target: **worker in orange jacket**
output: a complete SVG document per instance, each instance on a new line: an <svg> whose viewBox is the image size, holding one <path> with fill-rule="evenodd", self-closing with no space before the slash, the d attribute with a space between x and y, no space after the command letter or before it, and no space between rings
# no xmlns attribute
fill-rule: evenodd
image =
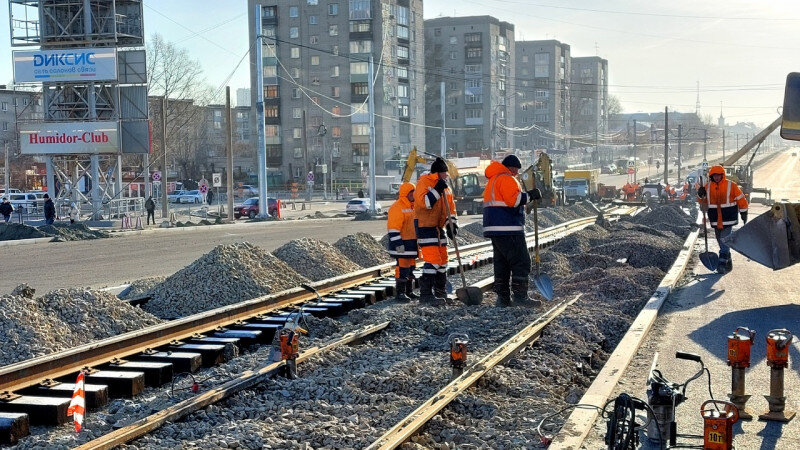
<svg viewBox="0 0 800 450"><path fill-rule="evenodd" d="M445 304L446 299L447 267L448 260L447 245L447 238L455 239L458 230L456 209L452 193L447 184L448 170L445 161L441 158L436 158L431 167L430 173L421 175L415 188L414 207L416 218L417 240L424 263L420 280L420 303L426 303L436 306Z"/></svg>
<svg viewBox="0 0 800 450"><path fill-rule="evenodd" d="M732 271L732 263L730 249L723 241L731 232L733 226L738 224L738 216L742 219L743 223L747 223L748 213L748 201L737 184L725 178L725 169L718 164L709 168L709 181L698 189L698 201L702 209L707 212L710 224L714 229L717 241L720 247L718 273L723 274Z"/></svg>
<svg viewBox="0 0 800 450"><path fill-rule="evenodd" d="M405 182L400 186L398 199L388 210L387 230L389 239L388 247L389 253L397 262L395 269L396 292L395 299L402 302L408 302L413 298L419 297L413 291L414 276L413 272L418 254L415 225L414 200L415 186L409 182Z"/></svg>

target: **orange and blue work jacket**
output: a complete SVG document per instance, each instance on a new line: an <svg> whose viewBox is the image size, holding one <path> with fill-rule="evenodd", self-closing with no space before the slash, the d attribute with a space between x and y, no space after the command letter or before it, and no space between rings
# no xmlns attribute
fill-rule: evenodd
<svg viewBox="0 0 800 450"><path fill-rule="evenodd" d="M705 198L698 198L698 202L702 205L704 204L708 206L707 215L712 226L720 229L738 224L739 213L746 212L749 205L747 200L739 187L736 183L726 179L724 168L718 165L713 167L709 170L709 181L706 183L705 188L707 193ZM722 179L718 184L710 180L712 175L722 173Z"/></svg>
<svg viewBox="0 0 800 450"><path fill-rule="evenodd" d="M417 238L420 246L428 246L433 245L446 246L447 238L440 232L448 222L458 225L457 213L451 190L447 187L441 195L434 187L439 179L438 175L428 173L420 176L416 186L415 193L414 211L416 216L417 232Z"/></svg>
<svg viewBox="0 0 800 450"><path fill-rule="evenodd" d="M403 183L400 188L398 200L388 209L387 231L389 238L388 249L390 255L396 258L416 258L418 254L416 233L414 223L415 214L413 205L406 196L415 189L413 183ZM402 251L397 249L401 246L403 247Z"/></svg>
<svg viewBox="0 0 800 450"><path fill-rule="evenodd" d="M525 235L525 226L524 205L529 202L528 194L522 191L520 184L506 166L494 160L485 171L485 175L489 180L484 191L483 200L483 237L494 237L508 235Z"/></svg>

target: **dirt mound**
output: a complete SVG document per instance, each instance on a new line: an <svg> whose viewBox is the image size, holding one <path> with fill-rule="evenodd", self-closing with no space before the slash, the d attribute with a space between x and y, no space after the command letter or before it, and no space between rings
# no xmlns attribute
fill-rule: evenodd
<svg viewBox="0 0 800 450"><path fill-rule="evenodd" d="M338 240L334 245L341 253L352 261L364 268L372 267L394 261L389 255L388 250L375 240L372 236L367 233L360 232L346 236Z"/></svg>
<svg viewBox="0 0 800 450"><path fill-rule="evenodd" d="M291 241L274 251L274 255L302 276L314 281L318 281L342 275L359 270L361 267L349 259L334 246L326 242L309 238L302 238Z"/></svg>

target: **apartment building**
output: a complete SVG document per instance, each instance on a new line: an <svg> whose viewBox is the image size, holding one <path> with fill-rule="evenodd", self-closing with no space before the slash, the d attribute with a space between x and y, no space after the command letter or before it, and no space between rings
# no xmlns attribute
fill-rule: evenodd
<svg viewBox="0 0 800 450"><path fill-rule="evenodd" d="M572 57L570 77L571 85L570 95L571 107L571 125L572 135L579 136L586 136L590 141L595 134L602 135L607 133L608 129L607 101L608 95L608 60L596 56L592 57Z"/></svg>
<svg viewBox="0 0 800 450"><path fill-rule="evenodd" d="M514 26L490 16L468 16L464 17L442 17L425 21L426 120L428 125L434 127L426 129L426 147L429 152L439 153L441 148L442 106L444 107L444 125L446 129L447 156L479 156L490 157L498 151L514 148L514 135L507 129L515 126L516 95L513 86L509 85L514 73ZM445 101L442 105L440 90L442 81L445 85Z"/></svg>
<svg viewBox="0 0 800 450"><path fill-rule="evenodd" d="M414 146L424 150L424 126L423 25L421 0L390 0L382 2L367 0L249 0L250 40L256 40L255 19L256 6L261 15L264 39L262 64L263 69L266 127L267 165L270 173L271 184L304 179L308 170L313 170L321 181L322 163L327 163L335 180L360 180L368 165L369 147L368 81L369 57L374 57L375 125L376 170L378 174L386 173L384 162L406 154ZM256 72L253 68L251 74L253 146L257 144L255 123L257 99ZM250 52L251 67L255 67L255 52Z"/></svg>
<svg viewBox="0 0 800 450"><path fill-rule="evenodd" d="M536 149L549 151L570 149L570 87L571 66L570 45L554 40L537 40L535 41L516 41L515 48L516 74L513 81L514 89L518 94L516 114L517 141L518 147L524 150Z"/></svg>

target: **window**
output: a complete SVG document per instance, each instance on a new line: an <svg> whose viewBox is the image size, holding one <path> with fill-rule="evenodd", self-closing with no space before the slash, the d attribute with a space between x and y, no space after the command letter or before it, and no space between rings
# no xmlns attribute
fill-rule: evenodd
<svg viewBox="0 0 800 450"><path fill-rule="evenodd" d="M296 79L300 78L300 69L298 68L292 68L291 71L291 76Z"/></svg>
<svg viewBox="0 0 800 450"><path fill-rule="evenodd" d="M312 97L311 98L312 102L317 105L321 104L320 103L320 98L316 96Z"/></svg>
<svg viewBox="0 0 800 450"><path fill-rule="evenodd" d="M454 96L448 98L448 104L453 105L457 105L458 103L458 98Z"/></svg>
<svg viewBox="0 0 800 450"><path fill-rule="evenodd" d="M294 127L296 128L293 128L293 138L296 139L301 139L302 137L302 128L298 127Z"/></svg>
<svg viewBox="0 0 800 450"><path fill-rule="evenodd" d="M545 110L549 108L549 102L548 102L544 100L536 100L534 103L534 109L537 110Z"/></svg>
<svg viewBox="0 0 800 450"><path fill-rule="evenodd" d="M450 119L455 120L459 119L458 118L458 113L456 112L452 112L454 113L450 113Z"/></svg>
<svg viewBox="0 0 800 450"><path fill-rule="evenodd" d="M352 124L352 134L355 136L368 136L369 134L369 125L367 124Z"/></svg>
<svg viewBox="0 0 800 450"><path fill-rule="evenodd" d="M296 59L300 57L300 51L299 47L292 47L290 51L290 57Z"/></svg>
<svg viewBox="0 0 800 450"><path fill-rule="evenodd" d="M457 52L455 51L450 51L449 54L449 59L452 60L456 60L457 58Z"/></svg>
<svg viewBox="0 0 800 450"><path fill-rule="evenodd" d="M397 77L400 78L408 78L408 68L406 67L397 67Z"/></svg>
<svg viewBox="0 0 800 450"><path fill-rule="evenodd" d="M309 25L315 25L318 23L316 15L310 15L309 18Z"/></svg>
<svg viewBox="0 0 800 450"><path fill-rule="evenodd" d="M458 42L458 40L456 36L451 36L449 41L451 45L456 45Z"/></svg>
<svg viewBox="0 0 800 450"><path fill-rule="evenodd" d="M332 108L332 113L335 115L341 115L341 107L337 105Z"/></svg>
<svg viewBox="0 0 800 450"><path fill-rule="evenodd" d="M262 18L267 19L274 19L276 16L276 7L274 6L270 6L268 7L263 7L262 10Z"/></svg>
<svg viewBox="0 0 800 450"><path fill-rule="evenodd" d="M293 150L293 156L296 160L297 159L303 158L303 153L304 155L303 148L301 147L295 147ZM301 169L302 168L298 167L296 169L297 172L296 177L299 177L299 173Z"/></svg>
<svg viewBox="0 0 800 450"><path fill-rule="evenodd" d="M331 52L334 56L339 55L339 45L332 45L331 50Z"/></svg>
<svg viewBox="0 0 800 450"><path fill-rule="evenodd" d="M353 145L352 143L353 156L367 156L369 153L369 144L365 143L354 143Z"/></svg>
<svg viewBox="0 0 800 450"><path fill-rule="evenodd" d="M527 111L528 109L528 104L524 104L521 106L521 110L523 111Z"/></svg>
<svg viewBox="0 0 800 450"><path fill-rule="evenodd" d="M337 24L335 24L329 26L329 35L332 36L338 36L339 33Z"/></svg>
<svg viewBox="0 0 800 450"><path fill-rule="evenodd" d="M271 118L275 118L279 117L278 106L276 105L266 105L264 109L265 117Z"/></svg>
<svg viewBox="0 0 800 450"><path fill-rule="evenodd" d="M482 65L480 64L474 64L470 65L465 65L464 69L465 73L481 73L482 71Z"/></svg>
<svg viewBox="0 0 800 450"><path fill-rule="evenodd" d="M311 80L311 83L314 85L318 85L320 84L320 80L319 76L313 76Z"/></svg>
<svg viewBox="0 0 800 450"><path fill-rule="evenodd" d="M292 88L292 98L295 99L299 99L301 95L300 89L298 88Z"/></svg>
<svg viewBox="0 0 800 450"><path fill-rule="evenodd" d="M9 127L8 126L8 122L3 122L2 127L2 131L8 131ZM215 125L219 124L221 127L221 123L219 122L215 122Z"/></svg>
<svg viewBox="0 0 800 450"><path fill-rule="evenodd" d="M482 116L482 109L470 108L469 109L465 109L465 117L468 119L477 118L481 118Z"/></svg>
<svg viewBox="0 0 800 450"><path fill-rule="evenodd" d="M349 15L350 20L354 20L371 19L371 0L349 0Z"/></svg>
<svg viewBox="0 0 800 450"><path fill-rule="evenodd" d="M299 107L294 107L292 110L293 118L296 119L301 119L302 117L302 109Z"/></svg>
<svg viewBox="0 0 800 450"><path fill-rule="evenodd" d="M276 85L269 85L264 87L265 94L265 98L277 98L279 97L278 86Z"/></svg>
<svg viewBox="0 0 800 450"><path fill-rule="evenodd" d="M529 57L527 55L523 55L522 58L522 62L524 63L528 63L529 61Z"/></svg>
<svg viewBox="0 0 800 450"><path fill-rule="evenodd" d="M397 89L397 96L400 98L408 98L409 94L409 89L408 85L398 84Z"/></svg>
<svg viewBox="0 0 800 450"><path fill-rule="evenodd" d="M469 94L465 96L465 103L468 104L475 104L482 103L482 95L470 94Z"/></svg>
<svg viewBox="0 0 800 450"><path fill-rule="evenodd" d="M307 4L310 5L318 5L318 0L307 0Z"/></svg>
<svg viewBox="0 0 800 450"><path fill-rule="evenodd" d="M298 7L294 6L293 6L289 8L289 17L291 17L295 18L299 16L299 11Z"/></svg>
<svg viewBox="0 0 800 450"><path fill-rule="evenodd" d="M535 98L547 98L549 97L549 93L547 90L537 89L535 92Z"/></svg>
<svg viewBox="0 0 800 450"><path fill-rule="evenodd" d="M468 33L464 35L464 39L466 43L472 43L481 42L481 33Z"/></svg>
<svg viewBox="0 0 800 450"><path fill-rule="evenodd" d="M550 57L549 53L536 53L534 56L534 77L539 78L544 78L549 77L549 61Z"/></svg>
<svg viewBox="0 0 800 450"><path fill-rule="evenodd" d="M338 65L335 65L331 67L331 77L339 77L340 72L338 71L340 70Z"/></svg>
<svg viewBox="0 0 800 450"><path fill-rule="evenodd" d="M319 38L317 35L313 35L311 36L310 37L310 44L317 44L319 40Z"/></svg>
<svg viewBox="0 0 800 450"><path fill-rule="evenodd" d="M397 6L396 11L396 19L398 24L408 26L409 24L409 8L402 6Z"/></svg>
<svg viewBox="0 0 800 450"><path fill-rule="evenodd" d="M1 107L2 111L8 111L8 102L2 102Z"/></svg>
<svg viewBox="0 0 800 450"><path fill-rule="evenodd" d="M266 125L265 128L265 136L268 137L275 137L279 136L279 126L277 125Z"/></svg>
<svg viewBox="0 0 800 450"><path fill-rule="evenodd" d="M341 127L337 126L335 126L331 128L331 136L335 138L340 138L342 133L341 130L342 130Z"/></svg>
<svg viewBox="0 0 800 450"><path fill-rule="evenodd" d="M466 58L481 58L482 56L482 48L467 48L466 53Z"/></svg>
<svg viewBox="0 0 800 450"><path fill-rule="evenodd" d="M352 83L351 85L351 89L352 95L368 95L369 93L369 88L367 83L366 82L360 83L362 82L358 83Z"/></svg>
<svg viewBox="0 0 800 450"><path fill-rule="evenodd" d="M480 79L468 79L466 82L466 87L469 88L481 88L482 86L482 80Z"/></svg>
<svg viewBox="0 0 800 450"><path fill-rule="evenodd" d="M319 56L312 56L310 60L312 66L315 66L319 65Z"/></svg>
<svg viewBox="0 0 800 450"><path fill-rule="evenodd" d="M339 5L335 3L333 3L328 5L328 15L333 16L334 16L338 15L338 7Z"/></svg>
<svg viewBox="0 0 800 450"><path fill-rule="evenodd" d="M292 38L298 38L299 36L299 28L297 27L290 27L289 32L289 37Z"/></svg>
<svg viewBox="0 0 800 450"><path fill-rule="evenodd" d="M353 74L368 74L368 63L366 62L353 62L351 63L350 64L350 73Z"/></svg>
<svg viewBox="0 0 800 450"><path fill-rule="evenodd" d="M409 29L407 26L399 25L397 27L397 37L400 39L404 39L408 40L409 38Z"/></svg>
<svg viewBox="0 0 800 450"><path fill-rule="evenodd" d="M397 57L401 59L408 59L409 57L409 48L404 46L398 46L397 49Z"/></svg>
<svg viewBox="0 0 800 450"><path fill-rule="evenodd" d="M367 32L371 31L371 21L350 21L350 33Z"/></svg>
<svg viewBox="0 0 800 450"><path fill-rule="evenodd" d="M434 36L441 36L441 28L435 28L434 31Z"/></svg>
<svg viewBox="0 0 800 450"><path fill-rule="evenodd" d="M340 95L340 87L338 86L332 86L331 89L331 97L338 98Z"/></svg>
<svg viewBox="0 0 800 450"><path fill-rule="evenodd" d="M29 100L26 98L24 98L23 101L23 105L26 106L29 104Z"/></svg>
<svg viewBox="0 0 800 450"><path fill-rule="evenodd" d="M398 108L398 113L400 117L404 117L405 118L409 117L409 109L408 105L400 105Z"/></svg>
<svg viewBox="0 0 800 450"><path fill-rule="evenodd" d="M537 122L549 122L549 115L547 114L535 114L534 117L534 121Z"/></svg>
<svg viewBox="0 0 800 450"><path fill-rule="evenodd" d="M370 53L372 50L372 41L368 40L364 40L362 41L350 41L350 53Z"/></svg>

